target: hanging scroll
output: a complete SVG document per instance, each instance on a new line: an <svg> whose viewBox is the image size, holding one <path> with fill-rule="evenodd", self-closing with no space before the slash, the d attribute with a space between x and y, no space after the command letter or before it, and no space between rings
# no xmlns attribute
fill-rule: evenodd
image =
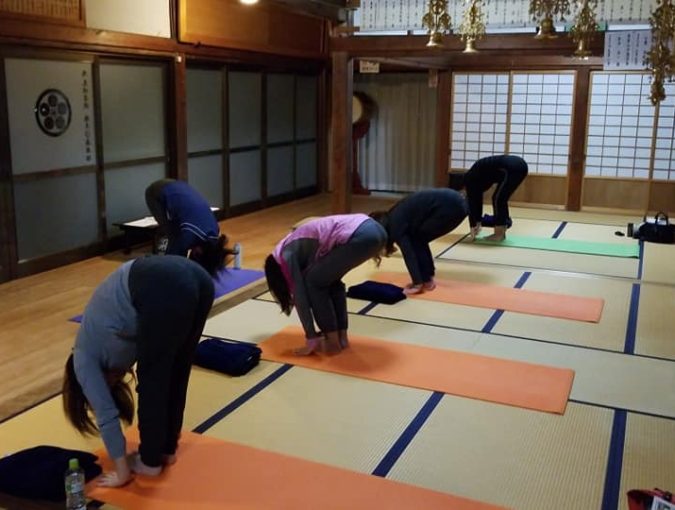
<svg viewBox="0 0 675 510"><path fill-rule="evenodd" d="M605 35L605 50L603 62L604 70L645 70L644 58L646 53L651 47L651 30L637 30L635 31L621 31L607 32Z"/></svg>

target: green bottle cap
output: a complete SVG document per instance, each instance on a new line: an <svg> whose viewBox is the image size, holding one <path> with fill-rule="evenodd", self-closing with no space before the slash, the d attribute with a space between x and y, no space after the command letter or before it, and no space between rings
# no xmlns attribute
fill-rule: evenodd
<svg viewBox="0 0 675 510"><path fill-rule="evenodd" d="M69 461L69 469L71 470L75 470L79 469L79 462L77 458L71 458Z"/></svg>

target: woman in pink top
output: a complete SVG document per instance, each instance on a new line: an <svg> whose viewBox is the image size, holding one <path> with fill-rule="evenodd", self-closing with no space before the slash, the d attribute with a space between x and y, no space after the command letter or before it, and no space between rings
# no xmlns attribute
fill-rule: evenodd
<svg viewBox="0 0 675 510"><path fill-rule="evenodd" d="M347 272L371 258L378 260L387 242L387 234L381 225L364 214L347 214L322 217L303 224L278 243L273 253L268 256L265 263L265 271L269 289L285 314L289 315L294 305L306 335L306 346L295 351L299 355L308 355L317 350L337 352L348 346L347 328L348 322L345 287L341 279ZM319 331L315 330L315 321Z"/></svg>

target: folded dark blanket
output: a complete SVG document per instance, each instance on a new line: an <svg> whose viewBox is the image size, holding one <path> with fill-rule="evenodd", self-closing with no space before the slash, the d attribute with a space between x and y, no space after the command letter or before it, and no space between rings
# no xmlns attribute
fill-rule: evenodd
<svg viewBox="0 0 675 510"><path fill-rule="evenodd" d="M20 451L0 459L0 491L10 495L24 498L37 499L60 502L66 499L64 479L71 458L77 458L85 474L85 480L89 481L101 474L102 470L100 466L95 463L98 457L90 453L76 450L70 450L48 445L43 445Z"/></svg>
<svg viewBox="0 0 675 510"><path fill-rule="evenodd" d="M204 368L217 371L234 376L240 376L246 374L259 363L262 350L254 344L223 339L209 338L199 343L195 354L194 364Z"/></svg>
<svg viewBox="0 0 675 510"><path fill-rule="evenodd" d="M481 221L482 226L490 227L494 227L495 225L494 220L494 216L486 214L484 214ZM507 220L507 224L506 225L509 229L512 225L512 219L509 217Z"/></svg>
<svg viewBox="0 0 675 510"><path fill-rule="evenodd" d="M406 298L402 288L392 284L378 282L369 280L359 284L348 288L347 297L358 299L384 304L394 304Z"/></svg>

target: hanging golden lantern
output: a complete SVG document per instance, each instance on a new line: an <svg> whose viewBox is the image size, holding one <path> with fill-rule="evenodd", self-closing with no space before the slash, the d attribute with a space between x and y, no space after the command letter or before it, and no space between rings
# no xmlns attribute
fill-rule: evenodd
<svg viewBox="0 0 675 510"><path fill-rule="evenodd" d="M482 9L482 0L467 0L467 8L464 12L462 23L459 28L460 37L465 43L464 53L473 53L477 51L474 46L475 41L479 40L485 36L485 26Z"/></svg>
<svg viewBox="0 0 675 510"><path fill-rule="evenodd" d="M573 56L582 59L586 59L591 55L590 46L590 42L594 34L599 28L595 18L596 18L595 8L597 7L597 0L581 0L577 2L581 5L575 23L570 30L570 36L577 46Z"/></svg>
<svg viewBox="0 0 675 510"><path fill-rule="evenodd" d="M564 20L564 16L570 13L570 4L569 0L530 0L529 12L533 19L539 22L539 27L535 38L539 39L556 38L557 36L554 23L554 18L559 16L561 20Z"/></svg>
<svg viewBox="0 0 675 510"><path fill-rule="evenodd" d="M667 80L671 82L675 80L675 5L673 0L658 0L657 7L651 15L650 22L652 29L652 46L645 58L645 64L652 75L652 80L650 98L652 104L655 105L666 98L664 83Z"/></svg>
<svg viewBox="0 0 675 510"><path fill-rule="evenodd" d="M451 18L447 11L448 4L448 0L429 0L428 11L424 15L422 19L422 24L428 31L430 38L427 47L442 47L443 43L442 36L450 32Z"/></svg>

